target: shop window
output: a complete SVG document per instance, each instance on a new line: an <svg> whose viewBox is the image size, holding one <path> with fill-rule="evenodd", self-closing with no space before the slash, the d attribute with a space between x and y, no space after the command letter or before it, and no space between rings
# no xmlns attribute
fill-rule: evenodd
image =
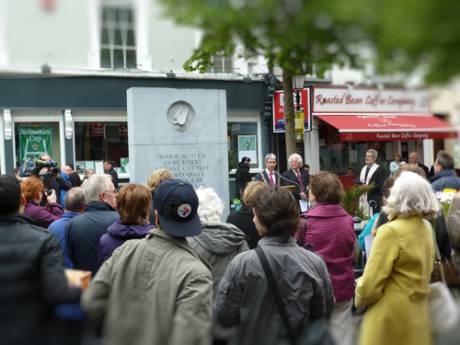
<svg viewBox="0 0 460 345"><path fill-rule="evenodd" d="M87 169L92 169L98 173L102 173L102 162L106 159L114 160L116 170L121 173L127 173L128 155L128 128L126 122L75 122L75 143L76 167L81 174Z"/></svg>
<svg viewBox="0 0 460 345"><path fill-rule="evenodd" d="M228 122L227 126L228 130L228 143L229 169L232 170L237 168L238 162L240 162L242 157L248 156L251 160L250 168L255 168L259 166L257 127L257 122Z"/></svg>
<svg viewBox="0 0 460 345"><path fill-rule="evenodd" d="M393 160L395 151L394 147L394 142L387 142L373 141L369 142L349 141L340 141L337 130L333 127L323 122L318 124L320 152L320 169L329 171L341 175L350 174L350 169L352 169L355 175L358 175L365 163L365 154L368 149L374 149L378 151L378 158L377 163L383 167L388 173L389 169L389 163Z"/></svg>
<svg viewBox="0 0 460 345"><path fill-rule="evenodd" d="M46 153L49 154L61 167L61 155L59 129L59 123L55 122L19 122L14 125L15 135L15 145L16 163L20 168L22 174L28 175L30 172L27 167L36 159L41 155Z"/></svg>
<svg viewBox="0 0 460 345"><path fill-rule="evenodd" d="M221 54L217 54L211 57L212 64L208 70L208 72L213 73L233 73L233 61L231 56L225 56Z"/></svg>
<svg viewBox="0 0 460 345"><path fill-rule="evenodd" d="M101 41L100 64L101 68L120 69L130 69L137 68L136 53L136 42L133 10L125 7L105 6L102 8L101 33Z"/></svg>

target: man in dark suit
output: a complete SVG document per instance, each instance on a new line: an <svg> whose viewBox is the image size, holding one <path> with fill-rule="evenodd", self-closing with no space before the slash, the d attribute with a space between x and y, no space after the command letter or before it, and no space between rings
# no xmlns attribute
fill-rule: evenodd
<svg viewBox="0 0 460 345"><path fill-rule="evenodd" d="M279 173L275 170L277 163L276 159L276 155L272 153L268 153L265 157L265 169L255 177L256 180L261 181L272 186L280 186L280 177Z"/></svg>
<svg viewBox="0 0 460 345"><path fill-rule="evenodd" d="M374 149L369 149L366 153L365 164L360 173L357 183L360 185L372 185L373 187L364 197L361 201L362 207L366 208L372 208L373 212L379 212L382 204L382 192L381 188L386 179L386 175L383 167L379 166L376 162L378 156L378 152Z"/></svg>
<svg viewBox="0 0 460 345"><path fill-rule="evenodd" d="M434 174L430 174L430 171L427 166L419 162L419 157L417 152L415 151L414 151L409 154L409 158L408 163L410 164L417 165L421 168L423 169L427 178L429 178Z"/></svg>
<svg viewBox="0 0 460 345"><path fill-rule="evenodd" d="M292 194L299 200L301 199L307 201L308 197L309 174L302 168L303 164L302 158L299 154L295 153L289 156L288 161L290 169L286 171L282 174L283 180L283 185L293 185L296 187Z"/></svg>

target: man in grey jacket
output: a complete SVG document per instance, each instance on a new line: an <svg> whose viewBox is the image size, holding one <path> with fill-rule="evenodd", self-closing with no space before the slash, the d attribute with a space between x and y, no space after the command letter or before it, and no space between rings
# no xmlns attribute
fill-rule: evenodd
<svg viewBox="0 0 460 345"><path fill-rule="evenodd" d="M104 263L82 298L82 306L91 318L104 319L104 336L107 344L116 345L134 344L138 345L209 344L212 319L212 277L208 266L202 262L187 243L186 237L201 234L201 224L197 214L198 198L191 184L178 180L169 180L162 183L155 192L154 207L156 228L151 230L145 239L128 241L114 252L111 258Z"/></svg>

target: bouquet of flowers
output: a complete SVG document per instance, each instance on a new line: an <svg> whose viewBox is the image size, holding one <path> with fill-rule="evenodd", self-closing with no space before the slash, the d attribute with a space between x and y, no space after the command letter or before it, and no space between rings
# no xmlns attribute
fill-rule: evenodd
<svg viewBox="0 0 460 345"><path fill-rule="evenodd" d="M450 205L454 196L457 192L457 190L455 189L445 188L440 192L436 192L436 197L439 202L440 202L444 217L447 218L448 213L450 208Z"/></svg>

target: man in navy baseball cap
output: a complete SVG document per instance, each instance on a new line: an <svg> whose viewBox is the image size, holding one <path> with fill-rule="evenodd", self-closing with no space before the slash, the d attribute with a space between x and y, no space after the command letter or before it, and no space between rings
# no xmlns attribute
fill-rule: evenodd
<svg viewBox="0 0 460 345"><path fill-rule="evenodd" d="M186 237L198 235L201 231L201 224L197 215L198 197L190 184L180 180L169 180L161 183L155 191L153 207L156 227L150 230L145 238L134 241L128 241L115 252L102 266L83 296L82 305L86 313L99 321L104 315L104 338L108 344L118 345L135 344L211 344L213 278L208 264L202 260L189 244ZM159 324L151 320L162 320ZM132 296L142 296L142 298L132 298Z"/></svg>
<svg viewBox="0 0 460 345"><path fill-rule="evenodd" d="M178 237L185 237L196 236L201 233L202 226L197 213L199 202L197 195L190 184L182 180L174 179L162 182L155 192L153 207L157 213L159 222L162 229L171 236Z"/></svg>

